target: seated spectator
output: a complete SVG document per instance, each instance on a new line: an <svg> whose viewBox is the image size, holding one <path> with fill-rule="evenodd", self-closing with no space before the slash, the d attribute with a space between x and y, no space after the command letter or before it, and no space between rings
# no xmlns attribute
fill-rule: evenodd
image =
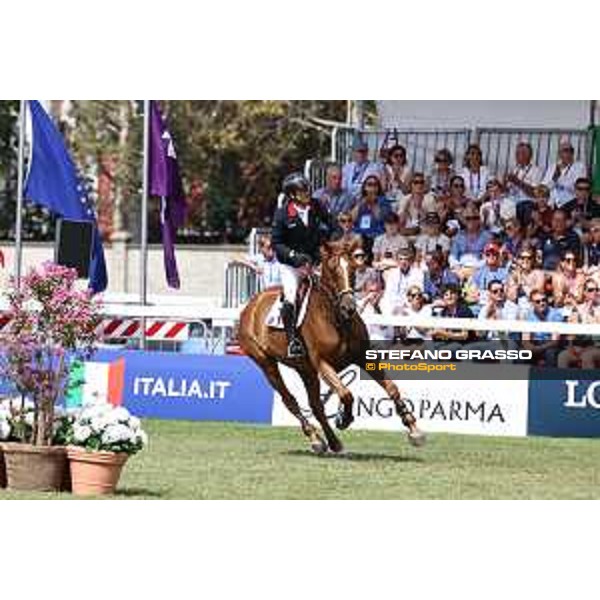
<svg viewBox="0 0 600 600"><path fill-rule="evenodd" d="M365 179L361 189L361 196L359 201L352 210L352 214L354 225L354 232L362 236L363 244L371 263L372 250L373 244L376 237L384 233L384 217L391 212L388 202L383 193L383 188L380 180L377 176L371 175Z"/></svg>
<svg viewBox="0 0 600 600"><path fill-rule="evenodd" d="M450 179L450 194L447 203L443 203L447 211L447 214L440 214L443 223L451 219L460 219L464 210L469 202L469 198L465 194L465 183L463 177L456 175ZM444 197L442 196L438 198L438 204ZM438 208L438 213L440 212Z"/></svg>
<svg viewBox="0 0 600 600"><path fill-rule="evenodd" d="M513 268L508 277L506 286L507 298L518 305L524 317L530 307L529 298L531 292L535 289L543 289L544 283L544 274L542 270L537 268L536 259L536 251L534 246L529 241L522 245L520 252L513 262Z"/></svg>
<svg viewBox="0 0 600 600"><path fill-rule="evenodd" d="M433 304L432 311L435 316L455 318L473 318L473 314L461 299L460 287L453 284L447 284L443 289L441 301L437 301ZM469 340L473 341L476 337L473 332L469 332L464 330L436 329L430 333L432 340L439 340L457 342L463 342Z"/></svg>
<svg viewBox="0 0 600 600"><path fill-rule="evenodd" d="M576 228L581 229L583 222L587 217L589 206L591 202L591 181L586 177L581 177L575 183L575 197L563 205L563 209L567 211L573 224Z"/></svg>
<svg viewBox="0 0 600 600"><path fill-rule="evenodd" d="M483 198L483 202L480 209L480 213L483 227L492 231L501 231L503 221L516 217L516 210L514 201L506 195L499 179L495 177L491 177L488 182L486 192Z"/></svg>
<svg viewBox="0 0 600 600"><path fill-rule="evenodd" d="M583 248L583 263L586 269L590 270L594 268L600 267L600 218L591 219L586 237L586 241Z"/></svg>
<svg viewBox="0 0 600 600"><path fill-rule="evenodd" d="M441 298L443 288L449 284L459 286L460 282L459 277L448 267L447 256L442 250L436 250L427 254L425 258L426 268L424 275L424 285L423 290L430 302Z"/></svg>
<svg viewBox="0 0 600 600"><path fill-rule="evenodd" d="M400 220L400 232L406 236L415 236L419 234L420 230L420 223L427 213L436 210L436 204L433 195L426 193L426 183L424 174L419 172L414 174L411 180L410 187L410 194L401 198L398 204L398 213Z"/></svg>
<svg viewBox="0 0 600 600"><path fill-rule="evenodd" d="M560 349L559 341L560 337L558 333L544 332L527 332L523 334L523 348L532 351L535 363L542 361L547 366L555 366L557 361L557 356ZM550 308L547 296L545 295L544 291L535 289L530 293L530 303L532 307L526 316L526 321L536 323L555 323L564 321L560 310Z"/></svg>
<svg viewBox="0 0 600 600"><path fill-rule="evenodd" d="M595 219L600 219L600 195L591 193L590 200L587 206L586 217L588 220Z"/></svg>
<svg viewBox="0 0 600 600"><path fill-rule="evenodd" d="M450 253L450 264L451 268L455 269L459 268L467 262L464 258L469 257L468 260L476 263L480 262L481 256L484 248L491 240L491 234L482 228L480 214L477 205L473 203L469 203L464 211L463 217L465 224L465 229L459 232L452 241Z"/></svg>
<svg viewBox="0 0 600 600"><path fill-rule="evenodd" d="M439 249L448 254L450 247L450 240L445 234L441 232L441 223L440 218L437 212L433 211L427 213L421 227L422 234L418 235L414 245L417 252L417 260L419 261L427 254Z"/></svg>
<svg viewBox="0 0 600 600"><path fill-rule="evenodd" d="M337 221L338 229L337 233L338 235L337 239L341 242L350 245L348 246L361 245L362 247L362 237L353 231L354 225L354 221L351 212L343 212L338 215Z"/></svg>
<svg viewBox="0 0 600 600"><path fill-rule="evenodd" d="M540 185L535 188L534 193L534 206L531 217L531 220L527 229L527 237L534 238L541 240L546 237L551 233L552 226L553 210L550 206L550 191L546 186Z"/></svg>
<svg viewBox="0 0 600 600"><path fill-rule="evenodd" d="M327 168L326 175L326 185L314 192L314 198L320 201L322 205L328 209L335 220L342 212L350 212L355 203L355 199L342 187L342 178L341 169L336 165L331 165Z"/></svg>
<svg viewBox="0 0 600 600"><path fill-rule="evenodd" d="M578 179L587 177L586 166L580 162L575 162L574 158L575 154L572 144L567 140L562 140L559 146L559 159L557 163L549 166L542 183L550 189L550 198L554 208L562 208L575 197L575 183Z"/></svg>
<svg viewBox="0 0 600 600"><path fill-rule="evenodd" d="M600 288L593 278L587 278L584 283L583 287L582 302L576 306L576 321L574 322L595 324L600 323Z"/></svg>
<svg viewBox="0 0 600 600"><path fill-rule="evenodd" d="M361 300L363 295L365 292L367 283L380 277L376 270L372 267L368 266L367 261L367 256L365 252L361 247L354 250L352 257L354 261L354 283L353 287L356 300Z"/></svg>
<svg viewBox="0 0 600 600"><path fill-rule="evenodd" d="M490 282L495 281L499 282L504 285L507 281L508 277L508 268L501 265L501 256L499 246L493 243L488 243L484 250L484 255L485 263L475 271L471 280L474 287L475 293L472 299L477 303L479 307L477 311L487 303L487 292Z"/></svg>
<svg viewBox="0 0 600 600"><path fill-rule="evenodd" d="M507 174L505 179L507 186L507 190L516 207L516 216L520 224L525 227L529 225L534 206L534 190L540 184L543 174L540 168L532 162L533 156L533 150L531 145L527 142L520 142L517 146L515 151L516 165L514 169Z"/></svg>
<svg viewBox="0 0 600 600"><path fill-rule="evenodd" d="M450 151L444 148L436 152L434 159L434 166L428 178L428 185L430 192L436 196L447 196L450 192L450 182L455 173L453 167L453 157Z"/></svg>
<svg viewBox="0 0 600 600"><path fill-rule="evenodd" d="M416 316L427 317L431 316L431 306L425 303L425 298L422 289L414 284L407 291L407 297L408 301L406 306L402 309L401 314L404 316ZM429 339L427 328L417 327L406 328L400 328L400 337L404 343L417 343Z"/></svg>
<svg viewBox="0 0 600 600"><path fill-rule="evenodd" d="M364 184L366 180L369 176L374 175L381 179L383 175L381 164L369 161L368 156L368 143L358 140L353 144L354 160L343 167L342 172L342 188L348 192L352 197L359 197Z"/></svg>
<svg viewBox="0 0 600 600"><path fill-rule="evenodd" d="M526 233L524 229L515 217L504 222L502 234L502 251L509 261L512 261L514 257L519 254L523 245L526 241Z"/></svg>
<svg viewBox="0 0 600 600"><path fill-rule="evenodd" d="M281 266L276 257L270 236L265 236L260 239L258 246L258 253L247 258L236 261L237 263L246 265L253 270L256 274L260 276L261 289L266 289L281 285Z"/></svg>
<svg viewBox="0 0 600 600"><path fill-rule="evenodd" d="M399 233L399 218L396 213L390 212L384 218L384 226L385 232L376 238L373 245L373 266L379 269L383 270L387 268L396 266L396 262L398 253L401 248L406 248L409 244L407 238Z"/></svg>
<svg viewBox="0 0 600 600"><path fill-rule="evenodd" d="M363 288L357 301L357 311L363 316L381 314L381 310L379 305L382 295L382 283L380 277L375 274L375 276L366 278L364 281ZM394 338L394 326L376 325L369 324L367 328L370 340L392 341Z"/></svg>
<svg viewBox="0 0 600 600"><path fill-rule="evenodd" d="M386 194L389 199L395 202L410 191L410 186L411 172L407 163L406 150L403 146L398 144L388 149L385 167Z"/></svg>
<svg viewBox="0 0 600 600"><path fill-rule="evenodd" d="M552 281L554 304L555 307L563 306L566 295L572 296L577 303L582 299L583 286L585 281L585 277L581 269L578 268L578 259L576 254L571 250L566 249L563 253L557 270L552 273Z"/></svg>
<svg viewBox="0 0 600 600"><path fill-rule="evenodd" d="M385 284L383 296L381 302L381 307L383 314L396 314L403 308L407 306L407 290L412 286L417 286L422 290L424 286L424 272L419 266L415 265L415 258L413 248L404 248L399 251L397 267L389 269L385 272Z"/></svg>
<svg viewBox="0 0 600 600"><path fill-rule="evenodd" d="M517 305L506 297L504 282L497 280L492 280L488 282L486 293L486 300L479 313L478 318L482 320L516 320L518 317L518 309ZM501 333L495 330L491 330L484 337L488 340L497 340L505 338L509 336L510 332Z"/></svg>
<svg viewBox="0 0 600 600"><path fill-rule="evenodd" d="M581 253L581 244L578 234L570 227L568 215L564 210L559 209L554 211L552 222L552 229L550 234L543 239L541 245L543 261L542 267L547 271L554 271L558 266L562 256L566 250L571 250L579 260Z"/></svg>
<svg viewBox="0 0 600 600"><path fill-rule="evenodd" d="M466 186L466 196L472 200L480 202L486 190L488 180L490 176L488 168L483 163L481 148L475 144L471 144L467 149L464 162L464 166L460 173Z"/></svg>

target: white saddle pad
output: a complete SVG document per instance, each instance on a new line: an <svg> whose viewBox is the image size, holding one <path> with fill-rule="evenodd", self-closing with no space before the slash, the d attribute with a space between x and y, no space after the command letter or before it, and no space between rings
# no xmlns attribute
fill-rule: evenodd
<svg viewBox="0 0 600 600"><path fill-rule="evenodd" d="M279 295L273 304L267 314L266 320L266 324L270 327L277 329L283 329L283 322L281 318L281 310L282 302ZM300 327L306 315L309 297L312 291L312 283L310 283L297 315L296 326Z"/></svg>

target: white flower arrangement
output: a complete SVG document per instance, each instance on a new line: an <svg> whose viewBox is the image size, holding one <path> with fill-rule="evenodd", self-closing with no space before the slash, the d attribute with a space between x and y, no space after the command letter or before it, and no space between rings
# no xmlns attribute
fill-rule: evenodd
<svg viewBox="0 0 600 600"><path fill-rule="evenodd" d="M142 449L147 443L147 436L141 427L140 419L131 415L124 407L115 407L107 403L84 406L74 417L70 431L67 436L67 444L80 447L93 451L123 452L129 454L134 454Z"/></svg>

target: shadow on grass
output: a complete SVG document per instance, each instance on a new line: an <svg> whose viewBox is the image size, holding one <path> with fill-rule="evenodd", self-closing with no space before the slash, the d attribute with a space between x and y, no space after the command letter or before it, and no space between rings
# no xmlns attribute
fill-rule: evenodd
<svg viewBox="0 0 600 600"><path fill-rule="evenodd" d="M374 453L348 452L337 454L329 452L324 455L317 455L310 450L298 450L285 451L283 454L290 456L305 457L310 457L322 460L335 460L357 462L371 462L414 463L424 463L424 457L410 455L397 455Z"/></svg>
<svg viewBox="0 0 600 600"><path fill-rule="evenodd" d="M143 496L143 497L160 499L165 497L164 493L156 490L152 490L144 488L129 487L125 488L117 489L113 497L136 497Z"/></svg>

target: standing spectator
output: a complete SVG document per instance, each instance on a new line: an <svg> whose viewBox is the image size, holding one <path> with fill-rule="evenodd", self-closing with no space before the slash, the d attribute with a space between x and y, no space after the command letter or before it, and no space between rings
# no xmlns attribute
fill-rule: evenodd
<svg viewBox="0 0 600 600"><path fill-rule="evenodd" d="M566 250L571 250L577 258L581 257L581 243L578 235L569 225L568 215L562 208L554 211L552 222L552 229L550 234L542 242L542 246L543 268L547 271L554 271L558 266L562 256Z"/></svg>
<svg viewBox="0 0 600 600"><path fill-rule="evenodd" d="M531 145L527 142L520 142L516 148L516 167L506 175L506 180L508 192L516 206L516 217L523 226L527 226L531 220L531 216L534 206L534 190L541 182L543 173L539 167L532 162L533 156L533 150Z"/></svg>
<svg viewBox="0 0 600 600"><path fill-rule="evenodd" d="M277 259L275 253L270 236L263 236L259 242L259 252L245 260L243 259L236 262L245 265L252 269L256 274L260 276L261 285L261 289L267 289L273 287L282 285L281 278L281 265Z"/></svg>
<svg viewBox="0 0 600 600"><path fill-rule="evenodd" d="M590 222L588 236L583 249L584 261L584 266L589 270L600 266L600 218L595 218Z"/></svg>
<svg viewBox="0 0 600 600"><path fill-rule="evenodd" d="M572 145L569 141L561 141L559 148L559 159L557 163L549 167L542 182L550 189L551 201L556 208L561 208L575 197L575 182L580 178L585 178L587 174L585 165L580 162L575 162L574 157L574 149Z"/></svg>
<svg viewBox="0 0 600 600"><path fill-rule="evenodd" d="M480 147L475 144L471 144L467 149L464 162L464 167L460 173L466 186L466 196L475 201L480 201L486 190L487 182L490 176L487 166L483 165L482 153Z"/></svg>
<svg viewBox="0 0 600 600"><path fill-rule="evenodd" d="M481 218L477 205L473 203L469 203L464 211L463 217L465 224L465 229L457 234L452 241L450 255L450 265L453 269L461 267L461 263L470 262L479 262L484 248L491 240L492 235L481 227Z"/></svg>
<svg viewBox="0 0 600 600"><path fill-rule="evenodd" d="M494 176L488 180L486 192L480 210L483 227L493 231L500 231L503 221L514 218L516 214L516 210L514 201L506 195L499 179Z"/></svg>
<svg viewBox="0 0 600 600"><path fill-rule="evenodd" d="M417 286L422 290L424 286L424 274L423 270L414 264L414 251L410 248L400 250L398 260L398 266L386 272L385 287L381 303L382 312L385 314L397 314L397 312L407 305L407 291L412 286Z"/></svg>
<svg viewBox="0 0 600 600"><path fill-rule="evenodd" d="M337 222L338 227L336 232L339 236L338 240L350 246L358 245L362 245L362 237L353 231L354 224L353 215L349 212L343 212L338 215Z"/></svg>
<svg viewBox="0 0 600 600"><path fill-rule="evenodd" d="M354 160L343 167L342 174L342 188L348 192L353 197L359 196L362 188L367 178L372 175L376 175L378 177L382 177L382 173L381 164L369 161L368 156L368 143L358 140L353 145L354 156Z"/></svg>
<svg viewBox="0 0 600 600"><path fill-rule="evenodd" d="M385 167L386 183L386 191L387 195L391 200L396 201L409 192L411 174L410 169L407 163L406 150L403 146L398 144L391 147L387 153L387 159Z"/></svg>
<svg viewBox="0 0 600 600"><path fill-rule="evenodd" d="M495 243L488 243L484 250L485 264L475 271L472 278L472 283L476 291L474 299L478 302L478 310L487 303L487 293L490 282L495 281L505 284L508 278L508 269L501 265L501 258L500 249Z"/></svg>
<svg viewBox="0 0 600 600"><path fill-rule="evenodd" d="M403 235L415 237L420 231L420 224L427 212L436 211L436 205L435 198L430 194L426 193L426 183L424 174L419 172L413 175L410 186L411 193L403 197L400 201L398 207L398 212L400 219L400 230Z"/></svg>
<svg viewBox="0 0 600 600"><path fill-rule="evenodd" d="M430 302L441 298L442 290L446 285L451 284L458 286L460 281L457 275L448 268L447 257L441 250L437 250L426 255L425 259L426 265L426 270L424 276L424 291Z"/></svg>
<svg viewBox="0 0 600 600"><path fill-rule="evenodd" d="M399 249L408 247L408 239L399 233L399 218L396 213L390 212L384 218L384 226L385 232L376 238L373 247L373 263L376 268L385 268L385 266L395 266Z"/></svg>
<svg viewBox="0 0 600 600"><path fill-rule="evenodd" d="M355 233L361 235L363 240L363 245L371 263L372 255L372 249L375 238L384 233L384 218L390 211L389 204L383 193L383 189L380 179L374 175L369 175L365 180L361 189L361 197L359 202L355 206L352 211Z"/></svg>
<svg viewBox="0 0 600 600"><path fill-rule="evenodd" d="M556 366L557 356L560 349L559 344L559 334L547 332L528 332L523 334L523 345L524 349L531 350L535 361L543 360L546 366ZM531 308L526 317L527 322L540 323L545 322L550 323L563 322L562 316L560 311L549 307L548 299L543 291L539 290L533 290L530 295Z"/></svg>
<svg viewBox="0 0 600 600"><path fill-rule="evenodd" d="M334 219L337 219L338 215L343 212L349 212L352 208L355 202L351 195L342 187L342 178L341 169L336 165L331 165L327 168L326 175L326 185L314 192L313 197L321 202L322 205L329 210Z"/></svg>
<svg viewBox="0 0 600 600"><path fill-rule="evenodd" d="M446 235L441 232L441 221L437 212L433 211L426 214L421 230L423 231L417 238L415 242L415 248L417 251L418 260L420 260L427 254L439 249L447 255L450 248L450 240Z"/></svg>
<svg viewBox="0 0 600 600"><path fill-rule="evenodd" d="M453 157L450 151L444 148L436 152L434 159L434 166L428 179L429 189L435 196L446 195L450 194L450 183L454 175L453 162Z"/></svg>

